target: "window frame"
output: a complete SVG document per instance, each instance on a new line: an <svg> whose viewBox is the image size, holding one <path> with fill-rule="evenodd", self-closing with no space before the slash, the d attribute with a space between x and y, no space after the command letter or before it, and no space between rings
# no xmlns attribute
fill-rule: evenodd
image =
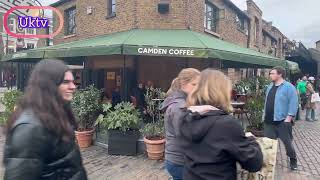
<svg viewBox="0 0 320 180"><path fill-rule="evenodd" d="M116 0L107 0L107 18L111 18L116 16Z"/></svg>
<svg viewBox="0 0 320 180"><path fill-rule="evenodd" d="M33 43L26 43L26 48L29 49L35 49L35 44ZM28 48L28 45L33 45L33 48Z"/></svg>
<svg viewBox="0 0 320 180"><path fill-rule="evenodd" d="M71 35L75 35L77 31L76 18L77 11L76 10L76 6L69 8L65 10L64 15L65 13L65 33L63 33L67 36ZM69 29L70 31L71 20L71 16L73 16L73 24L74 22L73 28L70 32ZM72 11L74 11L73 13L69 13Z"/></svg>
<svg viewBox="0 0 320 180"><path fill-rule="evenodd" d="M207 30L217 33L219 20L219 11L220 9L212 3L208 1L206 1L205 4L204 27ZM210 12L208 8L211 8L211 12ZM210 23L210 28L209 25L209 21ZM211 15L208 14L211 13Z"/></svg>
<svg viewBox="0 0 320 180"><path fill-rule="evenodd" d="M235 19L237 19L235 21L237 25L237 28L240 30L245 31L247 29L246 26L246 22L245 18L237 14L236 15Z"/></svg>
<svg viewBox="0 0 320 180"><path fill-rule="evenodd" d="M10 31L14 33L16 33L16 19L12 17L10 19L9 17L8 26ZM10 22L13 21L13 23Z"/></svg>

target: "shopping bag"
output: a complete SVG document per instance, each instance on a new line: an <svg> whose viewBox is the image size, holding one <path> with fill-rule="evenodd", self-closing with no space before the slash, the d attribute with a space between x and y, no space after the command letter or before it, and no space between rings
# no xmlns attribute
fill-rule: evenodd
<svg viewBox="0 0 320 180"><path fill-rule="evenodd" d="M320 102L320 100L319 93L313 93L311 97L311 103L318 102Z"/></svg>

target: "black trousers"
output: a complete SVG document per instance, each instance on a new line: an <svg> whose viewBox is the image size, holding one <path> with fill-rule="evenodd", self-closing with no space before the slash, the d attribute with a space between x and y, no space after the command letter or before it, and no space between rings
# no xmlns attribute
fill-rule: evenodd
<svg viewBox="0 0 320 180"><path fill-rule="evenodd" d="M287 156L291 158L296 159L296 154L295 150L293 146L292 124L291 122L281 122L281 123L277 125L273 124L269 124L265 123L264 126L264 132L265 136L272 139L276 139L279 138L283 143L285 147Z"/></svg>

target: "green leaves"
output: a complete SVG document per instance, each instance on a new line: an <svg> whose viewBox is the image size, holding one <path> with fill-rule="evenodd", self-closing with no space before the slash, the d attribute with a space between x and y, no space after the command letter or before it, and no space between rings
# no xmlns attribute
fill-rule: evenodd
<svg viewBox="0 0 320 180"><path fill-rule="evenodd" d="M80 129L87 129L92 128L96 119L97 115L101 109L102 105L101 104L101 91L96 88L92 85L84 89L76 91L76 92L73 99L71 103L72 108L75 114L79 119L79 125Z"/></svg>
<svg viewBox="0 0 320 180"><path fill-rule="evenodd" d="M165 134L165 131L163 122L159 121L155 123L149 123L145 125L141 130L140 128L140 132L144 135L142 136L146 137L147 139L151 139L157 137L163 138Z"/></svg>
<svg viewBox="0 0 320 180"><path fill-rule="evenodd" d="M132 129L138 129L138 126L141 120L140 115L140 113L131 103L127 102L121 102L114 107L114 109L112 109L112 105L110 103L106 104L103 105L103 111L105 115L101 114L99 116L95 124L99 124L100 125L104 128L109 130L111 129L116 130L120 130L124 132L129 130Z"/></svg>
<svg viewBox="0 0 320 180"><path fill-rule="evenodd" d="M5 113L4 111L3 114L0 115L0 124L5 124L10 116L13 112L18 98L22 96L24 94L21 91L17 90L10 90L12 91L5 92L3 97L0 98L0 102L4 105L5 109Z"/></svg>
<svg viewBox="0 0 320 180"><path fill-rule="evenodd" d="M152 123L147 123L144 127L140 129L140 131L146 138L163 137L164 137L165 132L164 127L164 113L160 111L161 102L165 97L165 93L159 88L155 88L151 89L147 89L145 96L145 98L147 105L147 112L152 118L153 119Z"/></svg>
<svg viewBox="0 0 320 180"><path fill-rule="evenodd" d="M252 98L247 101L246 106L246 107L248 111L250 116L249 117L248 122L249 120L249 125L256 128L261 129L262 129L263 123L262 119L264 107L264 100L263 96L259 96L259 97Z"/></svg>

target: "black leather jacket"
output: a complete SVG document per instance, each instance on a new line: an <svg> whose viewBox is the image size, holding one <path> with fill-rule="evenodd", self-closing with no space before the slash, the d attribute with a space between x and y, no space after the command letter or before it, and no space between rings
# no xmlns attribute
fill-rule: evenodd
<svg viewBox="0 0 320 180"><path fill-rule="evenodd" d="M69 142L64 142L44 128L39 120L33 115L31 111L25 111L11 128L7 136L4 153L4 161L5 169L4 180L83 180L87 180L86 172L83 166L81 157L78 145L76 143L74 138Z"/></svg>

